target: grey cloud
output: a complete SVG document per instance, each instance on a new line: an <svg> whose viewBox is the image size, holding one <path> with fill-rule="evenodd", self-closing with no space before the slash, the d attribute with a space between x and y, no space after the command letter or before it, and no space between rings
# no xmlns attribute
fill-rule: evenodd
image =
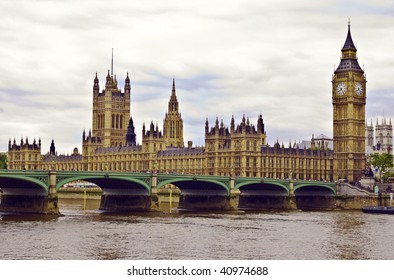
<svg viewBox="0 0 394 280"><path fill-rule="evenodd" d="M176 84L178 89L178 87L182 90L192 91L205 89L216 90L224 87L220 87L217 83L214 82L221 79L221 77L215 74L211 74L205 73L206 74L201 74L196 76L188 77L176 78Z"/></svg>
<svg viewBox="0 0 394 280"><path fill-rule="evenodd" d="M132 112L137 131L141 131L143 121L148 122L152 119L161 125L171 92L172 78L175 74L178 98L185 123L185 139L203 139L203 124L208 116L211 122L218 116L228 123L233 113L239 119L244 113L253 119L262 112L269 137L287 143L289 138L304 139L314 133L332 134L331 77L334 65L339 63L340 50L346 37L348 15L352 15L352 34L359 51L359 62L367 66L368 87L367 118L381 116L383 109L387 115L392 114L391 74L392 64L391 52L393 19L386 11L392 11L393 4L382 1L296 1L232 1L221 7L211 1L122 1L116 4L106 1L28 1L0 1L0 36L2 43L0 47L0 97L3 110L12 112L6 125L2 119L0 130L5 131L12 137L27 133L41 136L43 141L55 137L59 148L67 151L80 144L79 136L83 128L87 129L91 126L92 84L95 72L99 74L101 89L104 85L106 72L110 65L110 49L115 48L115 68L121 88L128 70L132 84ZM0 151L4 149L8 138L0 137ZM310 122L312 118L316 120L316 131L311 131ZM78 121L64 121L78 115Z"/></svg>
<svg viewBox="0 0 394 280"><path fill-rule="evenodd" d="M16 104L20 106L25 107L39 106L41 103L39 99L36 98L39 96L39 93L18 88L0 88L0 99L2 103L9 103Z"/></svg>
<svg viewBox="0 0 394 280"><path fill-rule="evenodd" d="M367 94L366 119L370 119L385 115L394 117L393 111L394 101L394 88L386 88L388 89L372 91Z"/></svg>
<svg viewBox="0 0 394 280"><path fill-rule="evenodd" d="M24 98L26 97L37 96L38 93L34 91L30 91L18 88L0 88L0 94L4 95L2 96L13 97Z"/></svg>

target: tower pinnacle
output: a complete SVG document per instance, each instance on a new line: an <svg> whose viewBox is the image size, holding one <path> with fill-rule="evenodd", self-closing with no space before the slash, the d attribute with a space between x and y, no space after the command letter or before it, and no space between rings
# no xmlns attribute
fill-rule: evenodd
<svg viewBox="0 0 394 280"><path fill-rule="evenodd" d="M176 95L175 82L175 78L173 77L172 91L172 95L175 96Z"/></svg>
<svg viewBox="0 0 394 280"><path fill-rule="evenodd" d="M353 51L357 51L357 50L353 42L350 29L350 18L348 21L348 31L344 46L343 45L342 52L351 50Z"/></svg>
<svg viewBox="0 0 394 280"><path fill-rule="evenodd" d="M365 73L364 72L358 63L357 56L357 50L353 42L350 29L350 19L348 22L348 29L347 36L345 42L341 51L342 52L341 61L334 73L352 71L363 73Z"/></svg>

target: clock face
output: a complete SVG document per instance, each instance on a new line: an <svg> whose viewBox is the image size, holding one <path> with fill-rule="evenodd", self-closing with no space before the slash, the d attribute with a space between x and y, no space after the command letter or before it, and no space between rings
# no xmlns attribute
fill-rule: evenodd
<svg viewBox="0 0 394 280"><path fill-rule="evenodd" d="M343 82L341 82L337 85L336 90L337 95L340 95L341 96L345 94L346 90L346 84Z"/></svg>
<svg viewBox="0 0 394 280"><path fill-rule="evenodd" d="M363 92L363 87L361 83L357 82L354 87L354 88L356 95L361 96Z"/></svg>

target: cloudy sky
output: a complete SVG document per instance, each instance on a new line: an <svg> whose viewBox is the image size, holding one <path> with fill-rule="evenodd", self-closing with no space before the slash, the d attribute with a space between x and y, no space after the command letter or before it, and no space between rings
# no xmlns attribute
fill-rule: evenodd
<svg viewBox="0 0 394 280"><path fill-rule="evenodd" d="M184 138L198 145L204 145L204 123L207 116L212 125L217 117L229 125L232 114L238 123L244 114L255 122L259 114L263 114L269 145L277 141L285 142L310 139L312 134L332 135L331 79L334 68L340 61L340 51L346 38L348 17L350 18L352 37L358 49L359 64L365 67L368 82L366 116L369 122L383 116L394 117L394 2L382 0L326 0L314 1L270 0L201 0L197 1L155 0L111 1L85 0L0 0L0 151L6 151L9 138L19 140L27 136L32 140L41 136L44 154L49 148L52 137L59 153L70 153L74 147L81 148L82 129L90 130L92 121L92 90L94 75L98 73L101 90L111 61L111 48L114 48L114 71L121 87L128 71L132 82L132 99L131 109L137 133L137 138L140 143L142 124L152 120L161 127L171 92L172 78L176 79L177 94L184 123Z"/></svg>

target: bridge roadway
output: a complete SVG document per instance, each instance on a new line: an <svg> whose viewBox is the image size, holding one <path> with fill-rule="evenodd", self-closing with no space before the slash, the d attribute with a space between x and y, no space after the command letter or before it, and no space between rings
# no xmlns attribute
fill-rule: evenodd
<svg viewBox="0 0 394 280"><path fill-rule="evenodd" d="M117 172L69 171L16 171L0 170L0 189L2 193L0 205L0 211L7 212L27 212L53 214L59 214L57 190L68 183L79 180L87 181L98 185L102 190L101 204L100 209L111 211L142 211L155 210L160 208L157 191L170 184L181 189L179 207L197 210L224 210L247 209L283 209L306 208L329 208L333 206L333 199L336 194L336 184L332 182L273 179L267 178L233 177L195 175Z"/></svg>

